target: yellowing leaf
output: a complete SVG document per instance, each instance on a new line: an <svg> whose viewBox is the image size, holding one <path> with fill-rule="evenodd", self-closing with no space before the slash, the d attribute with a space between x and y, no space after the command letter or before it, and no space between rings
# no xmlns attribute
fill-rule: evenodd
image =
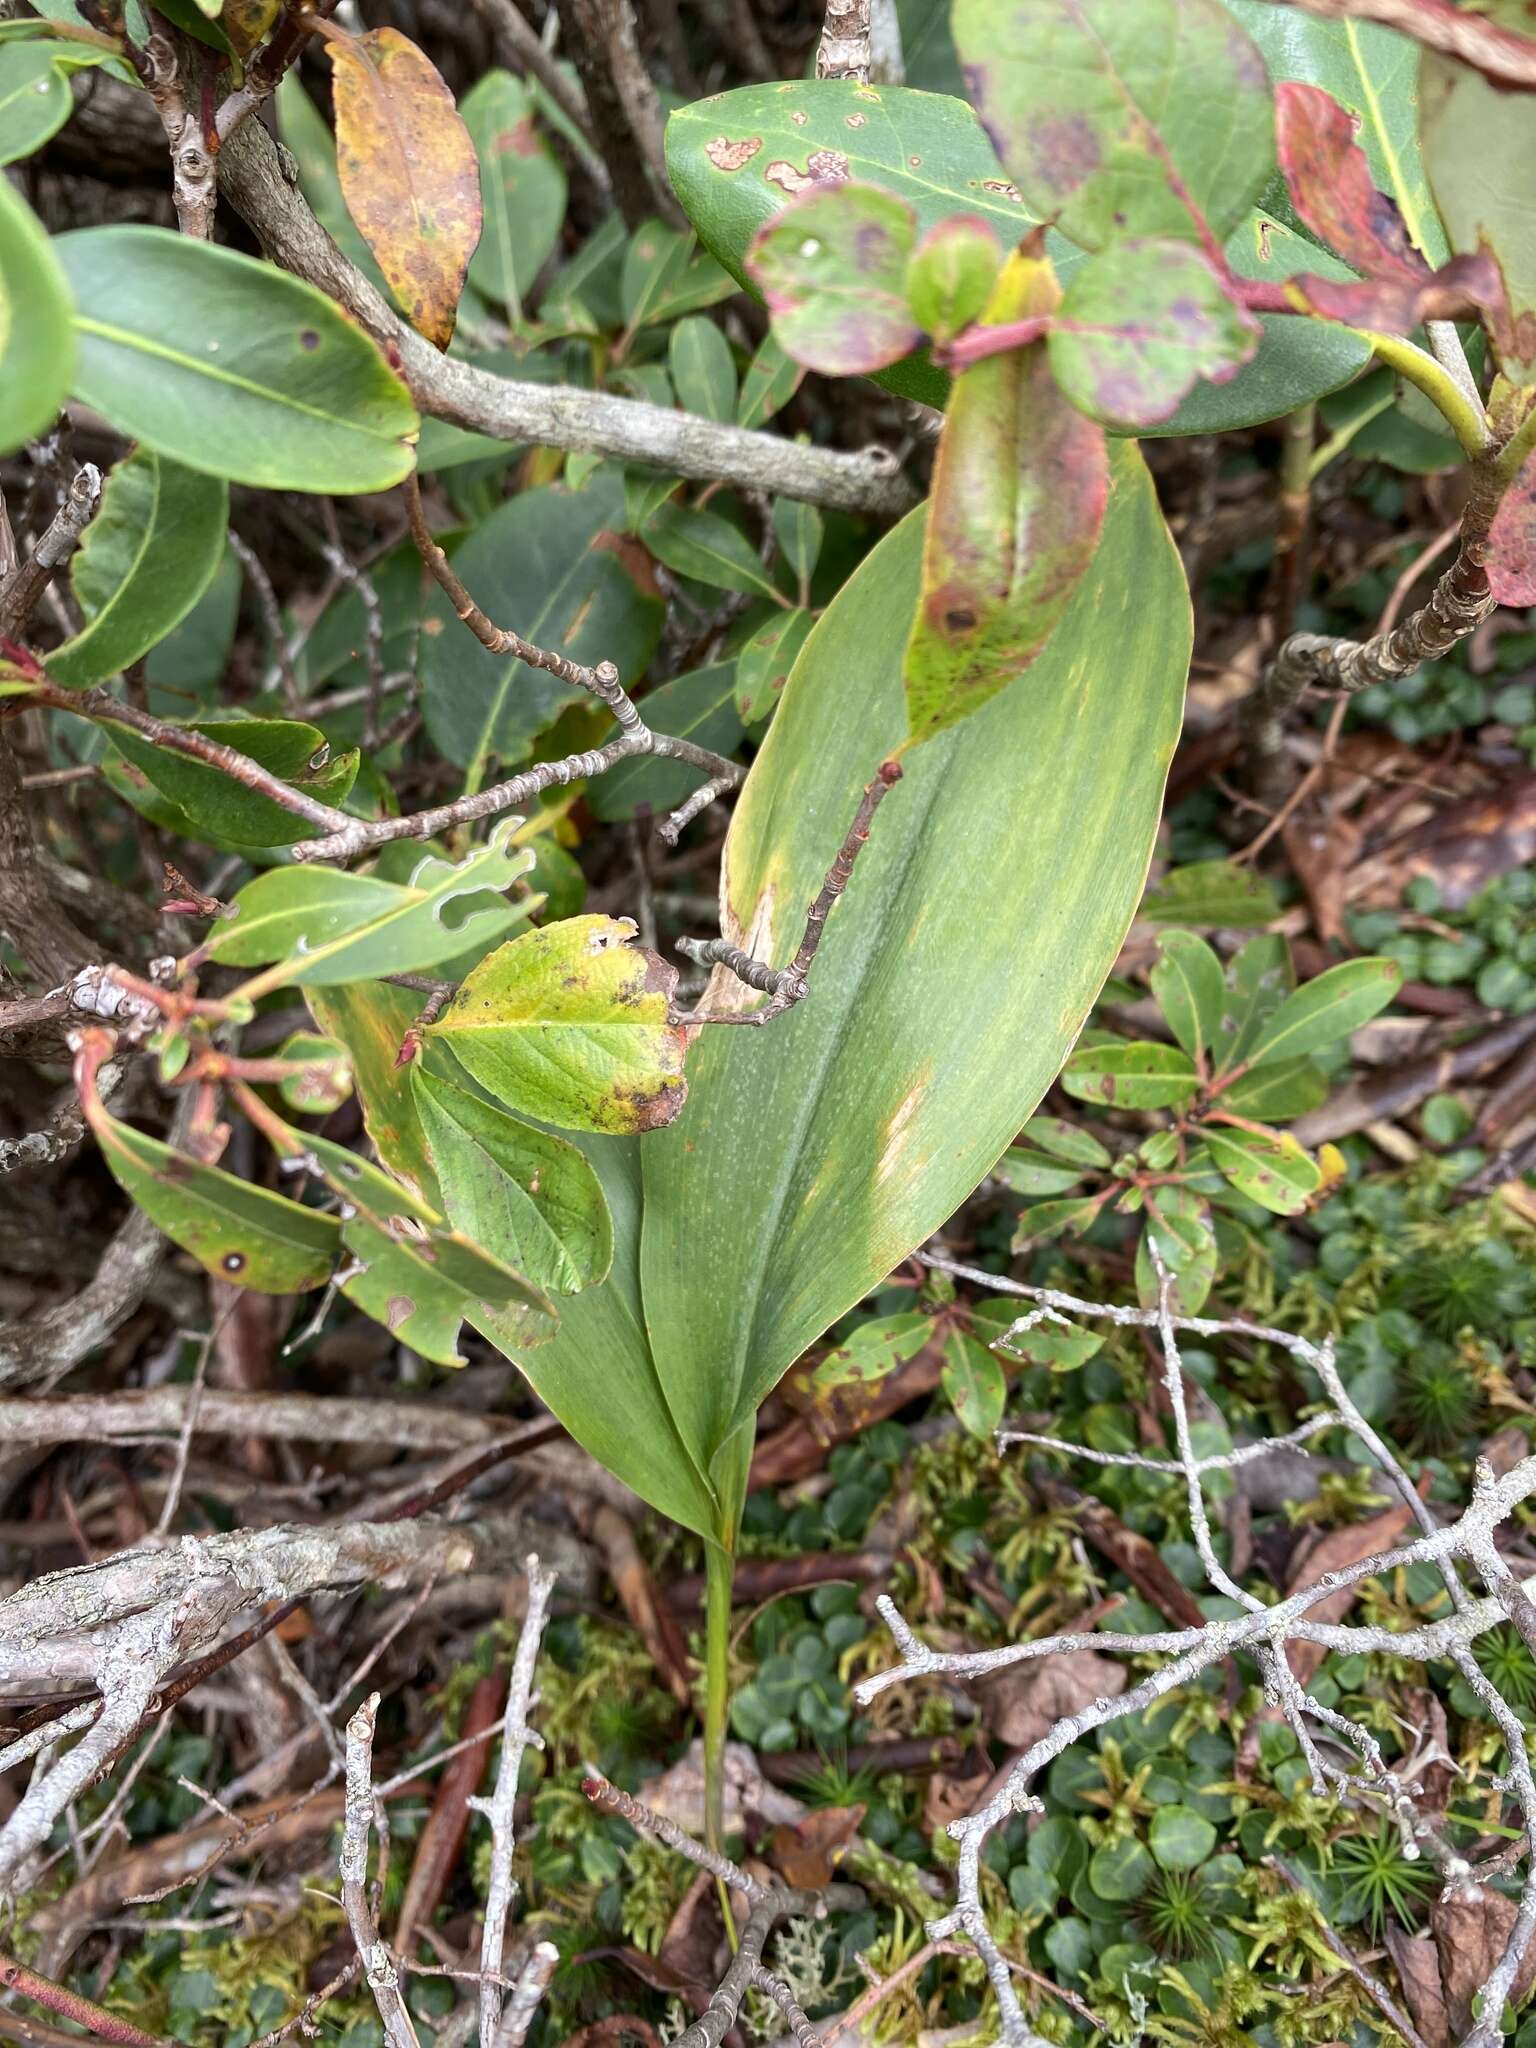
<svg viewBox="0 0 1536 2048"><path fill-rule="evenodd" d="M481 234L482 212L479 167L473 141L442 78L425 54L394 28L378 28L354 37L317 20L333 62L339 177L349 213L377 259L390 286L414 326L441 349L449 343L468 265Z"/></svg>

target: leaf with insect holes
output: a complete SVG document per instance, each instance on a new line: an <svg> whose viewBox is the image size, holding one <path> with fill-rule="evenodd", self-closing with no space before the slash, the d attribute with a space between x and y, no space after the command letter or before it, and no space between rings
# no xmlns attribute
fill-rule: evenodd
<svg viewBox="0 0 1536 2048"><path fill-rule="evenodd" d="M69 283L59 263L55 244L7 178L0 177L0 454L7 454L50 426L68 394L75 365L75 344Z"/></svg>
<svg viewBox="0 0 1536 2048"><path fill-rule="evenodd" d="M85 1110L106 1164L126 1194L169 1237L215 1277L261 1292L286 1295L324 1285L343 1249L337 1220L193 1158L115 1119L96 1103Z"/></svg>
<svg viewBox="0 0 1536 2048"><path fill-rule="evenodd" d="M413 326L441 349L450 341L467 269L483 228L480 169L473 140L440 74L422 51L395 28L383 27L355 35L318 21L334 70L333 92L339 178L346 205Z"/></svg>
<svg viewBox="0 0 1536 2048"><path fill-rule="evenodd" d="M1466 256L1488 251L1500 271L1506 306L1492 324L1494 346L1503 375L1519 387L1536 383L1536 230L1532 223L1530 194L1536 181L1536 131L1527 94L1499 90L1472 68L1427 50L1422 53L1419 81L1421 143L1430 184L1453 249Z"/></svg>
<svg viewBox="0 0 1536 2048"><path fill-rule="evenodd" d="M98 510L83 534L70 568L71 585L85 623L82 630L47 657L52 678L69 686L88 685L115 675L152 649L189 613L214 577L223 556L228 509L227 485L142 448L116 464L108 475Z"/></svg>
<svg viewBox="0 0 1536 2048"><path fill-rule="evenodd" d="M775 337L788 354L812 370L835 376L862 374L886 367L910 353L922 336L906 297L906 271L916 240L916 214L904 200L873 185L842 183L802 193L757 232L746 255L746 269L768 305Z"/></svg>
<svg viewBox="0 0 1536 2048"><path fill-rule="evenodd" d="M973 713L1027 669L1045 645L1096 551L1107 500L1108 468L1103 432L1064 400L1052 372L1044 340L986 358L963 371L954 385L935 468L918 607L907 650L905 672L909 734L924 741ZM1051 266L1034 243L1010 255L986 308L984 326L1051 315L1059 296Z"/></svg>
<svg viewBox="0 0 1536 2048"><path fill-rule="evenodd" d="M1323 1182L1318 1164L1289 1132L1207 1126L1204 1132L1206 1146L1214 1163L1241 1193L1273 1213L1288 1215L1300 1212Z"/></svg>
<svg viewBox="0 0 1536 2048"><path fill-rule="evenodd" d="M1199 378L1225 383L1255 354L1261 332L1255 318L1233 300L1204 252L1186 243L1165 239L1120 242L1072 272L1048 340L1050 367L1065 397L1076 407L1114 428L1151 426L1170 418Z"/></svg>
<svg viewBox="0 0 1536 2048"><path fill-rule="evenodd" d="M1261 194L1273 167L1269 77L1258 48L1216 0L962 0L955 0L951 25L974 105L1028 208L1087 249L1097 249L1124 236L1196 238L1191 202L1224 240Z"/></svg>
<svg viewBox="0 0 1536 2048"><path fill-rule="evenodd" d="M943 1346L942 1388L963 1428L971 1435L985 1440L991 1437L1001 1421L1007 1394L1006 1378L1001 1364L991 1351L966 1332L954 1328L946 1335Z"/></svg>
<svg viewBox="0 0 1536 2048"><path fill-rule="evenodd" d="M632 942L635 927L629 920L587 915L526 934L491 953L467 978L426 1037L446 1047L499 1102L558 1126L600 1133L637 1133L672 1121L688 1092L682 1076L686 1034L668 1019L677 969Z"/></svg>
<svg viewBox="0 0 1536 2048"><path fill-rule="evenodd" d="M1174 928L1159 934L1159 959L1148 974L1152 992L1178 1044L1196 1060L1215 1043L1219 1033L1225 994L1222 963L1212 948L1194 932Z"/></svg>
<svg viewBox="0 0 1536 2048"><path fill-rule="evenodd" d="M484 225L468 269L469 284L506 308L516 324L523 301L558 242L567 204L567 177L563 166L535 124L533 98L528 86L505 70L493 69L484 74L464 97L459 110L478 157Z"/></svg>
<svg viewBox="0 0 1536 2048"><path fill-rule="evenodd" d="M462 1233L539 1286L554 1292L573 1292L602 1282L613 1260L612 1224L599 1179L581 1152L571 1142L526 1123L476 1094L432 1072L418 1058L410 1068L416 1108L429 1144L451 1223Z"/></svg>
<svg viewBox="0 0 1536 2048"><path fill-rule="evenodd" d="M1529 457L1499 503L1488 535L1486 565L1490 590L1499 604L1520 607L1536 605L1536 455Z"/></svg>
<svg viewBox="0 0 1536 2048"><path fill-rule="evenodd" d="M1269 1017L1247 1049L1246 1058L1249 1065L1311 1053L1337 1041L1374 1017L1391 1002L1402 982L1402 970L1396 961L1384 958L1360 958L1335 965L1294 992Z"/></svg>
<svg viewBox="0 0 1536 2048"><path fill-rule="evenodd" d="M532 866L533 853L512 843L521 819L500 820L489 842L456 864L432 853L420 859L407 885L339 869L293 866L271 870L246 886L235 898L236 920L220 926L208 943L209 956L226 965L251 968L281 962L259 978L264 989L286 986L321 987L427 969L490 942L528 915L530 903L507 903L503 893Z"/></svg>
<svg viewBox="0 0 1536 2048"><path fill-rule="evenodd" d="M1170 1278L1170 1305L1177 1314L1198 1315L1210 1292L1217 1269L1217 1247L1208 1204L1188 1188L1175 1184L1148 1190L1146 1221L1138 1244L1134 1265L1138 1297L1144 1306L1155 1306L1159 1297L1159 1280L1152 1252L1154 1247Z"/></svg>
<svg viewBox="0 0 1536 2048"><path fill-rule="evenodd" d="M273 799L245 786L221 770L168 747L157 746L129 728L109 725L118 754L178 809L181 828L194 836L202 831L223 845L276 848L313 833L314 828ZM361 763L357 748L332 756L323 732L304 721L227 716L187 721L186 728L240 752L281 780L324 803L340 806L352 789Z"/></svg>
<svg viewBox="0 0 1536 2048"><path fill-rule="evenodd" d="M906 276L907 300L919 326L935 340L950 340L972 322L983 317L1003 263L1003 250L993 225L976 214L957 214L932 226L920 239L909 260Z"/></svg>
<svg viewBox="0 0 1536 2048"><path fill-rule="evenodd" d="M404 1344L437 1364L464 1364L458 1346L460 1327L465 1322L513 1353L547 1340L555 1330L557 1310L540 1288L446 1223L444 1218L402 1184L342 1146L313 1133L300 1133L272 1119L261 1128L287 1161L317 1173L340 1202L340 1236L350 1259L337 1277L340 1291Z"/></svg>
<svg viewBox="0 0 1536 2048"><path fill-rule="evenodd" d="M1193 1099L1200 1085L1190 1056L1180 1048L1152 1042L1117 1042L1078 1048L1070 1058L1060 1077L1062 1088L1076 1099L1123 1108L1145 1109L1178 1107Z"/></svg>

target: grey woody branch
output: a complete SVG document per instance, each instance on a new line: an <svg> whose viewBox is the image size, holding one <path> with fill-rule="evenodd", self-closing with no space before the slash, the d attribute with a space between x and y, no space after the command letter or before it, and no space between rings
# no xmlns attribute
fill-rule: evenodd
<svg viewBox="0 0 1536 2048"><path fill-rule="evenodd" d="M337 248L286 175L275 144L258 123L245 122L217 157L221 186L277 263L328 293L394 356L421 411L498 439L601 454L693 480L722 481L884 519L898 517L916 503L916 494L884 449L847 453L809 446L654 405L573 388L518 382L445 356L396 317L383 298Z"/></svg>
<svg viewBox="0 0 1536 2048"><path fill-rule="evenodd" d="M869 83L871 64L871 0L827 0L823 29L816 54L815 75L822 79L842 79L864 84Z"/></svg>
<svg viewBox="0 0 1536 2048"><path fill-rule="evenodd" d="M77 471L51 523L38 540L29 558L12 571L11 575L0 584L0 635L14 636L30 614L56 572L71 556L99 501L102 485L100 469L87 462Z"/></svg>
<svg viewBox="0 0 1536 2048"><path fill-rule="evenodd" d="M375 1814L375 1795L372 1783L372 1746L380 1696L374 1692L352 1715L346 1729L344 1826L339 1858L343 1905L367 1982L375 2003L389 2048L419 2048L418 2038L402 1993L398 1968L380 1934L375 1906L368 1887L369 1841Z"/></svg>
<svg viewBox="0 0 1536 2048"><path fill-rule="evenodd" d="M1395 1455L1355 1405L1338 1371L1332 1348L1265 1325L1174 1315L1166 1273L1154 1309L1095 1303L1052 1289L1025 1286L933 1254L929 1266L1033 1303L998 1342L1001 1347L1043 1321L1078 1315L1157 1333L1177 1456L1149 1463L1181 1473L1197 1549L1210 1586L1238 1603L1241 1613L1200 1627L1127 1636L1108 1631L1056 1634L977 1653L933 1651L917 1637L888 1598L877 1603L897 1645L898 1663L855 1688L862 1705L893 1684L924 1676L972 1678L1024 1661L1090 1648L1115 1656L1158 1656L1165 1661L1115 1698L1100 1697L1055 1721L1013 1764L993 1797L948 1830L959 1844L955 1909L928 1925L931 1940L966 1935L987 1968L1009 2048L1034 2048L1039 2040L1022 2010L1009 1965L991 1932L981 1900L980 1857L989 1834L1013 1814L1041 1810L1033 1782L1053 1759L1095 1730L1142 1711L1242 1649L1258 1659L1268 1701L1296 1732L1316 1793L1335 1793L1383 1816L1397 1828L1407 1858L1431 1857L1448 1891L1477 1894L1484 1877L1447 1840L1385 1759L1372 1733L1308 1694L1288 1666L1285 1645L1309 1641L1340 1652L1451 1661L1504 1738L1509 1768L1500 1786L1517 1807L1527 1881L1506 1945L1483 1987L1480 2018L1467 2038L1470 2048L1497 2048L1500 2017L1536 1928L1536 1790L1519 1717L1482 1670L1471 1645L1507 1618L1536 1638L1531 1587L1516 1580L1498 1552L1497 1533L1521 1504L1536 1494L1536 1455L1499 1477L1479 1460L1471 1499L1457 1520L1439 1524ZM1352 1434L1387 1477L1421 1532L1414 1541L1331 1572L1266 1608L1230 1578L1215 1555L1203 1493L1204 1476L1251 1460L1253 1446L1198 1459L1193 1452L1178 1339L1184 1333L1279 1346L1318 1378L1327 1404L1316 1424ZM1435 1564L1454 1609L1446 1619L1412 1630L1311 1620L1311 1610L1338 1591L1418 1562ZM1489 1592L1476 1598L1462 1581L1462 1564L1477 1572ZM1093 1457L1085 1445L1052 1444L1065 1455ZM1348 1768L1324 1752L1328 1741L1344 1746ZM1295 1447L1303 1430L1281 1440Z"/></svg>

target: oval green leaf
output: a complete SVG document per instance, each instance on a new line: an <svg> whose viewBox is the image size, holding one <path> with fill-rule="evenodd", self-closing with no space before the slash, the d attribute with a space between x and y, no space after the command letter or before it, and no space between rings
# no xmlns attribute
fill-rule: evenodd
<svg viewBox="0 0 1536 2048"><path fill-rule="evenodd" d="M1355 1030L1390 1004L1402 982L1402 970L1394 960L1370 957L1339 963L1294 992L1273 1012L1246 1051L1249 1066L1314 1052Z"/></svg>
<svg viewBox="0 0 1536 2048"><path fill-rule="evenodd" d="M1213 1162L1240 1192L1272 1213L1287 1215L1299 1213L1323 1182L1320 1166L1288 1132L1208 1126L1203 1134Z"/></svg>
<svg viewBox="0 0 1536 2048"><path fill-rule="evenodd" d="M1122 1108L1150 1109L1181 1106L1194 1098L1200 1085L1190 1054L1177 1047L1151 1042L1119 1042L1078 1048L1060 1076L1064 1091L1080 1100Z"/></svg>
<svg viewBox="0 0 1536 2048"><path fill-rule="evenodd" d="M46 231L6 178L0 177L0 454L6 454L47 429L68 397L75 366L75 345L69 283Z"/></svg>

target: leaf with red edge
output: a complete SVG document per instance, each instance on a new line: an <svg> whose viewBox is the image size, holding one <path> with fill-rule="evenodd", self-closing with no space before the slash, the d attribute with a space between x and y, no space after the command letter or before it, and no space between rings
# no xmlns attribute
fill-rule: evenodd
<svg viewBox="0 0 1536 2048"><path fill-rule="evenodd" d="M1430 278L1429 266L1412 244L1396 202L1376 188L1351 115L1330 94L1311 84L1286 80L1275 92L1277 153L1295 208L1304 223L1343 259L1369 279L1398 278L1417 283Z"/></svg>
<svg viewBox="0 0 1536 2048"><path fill-rule="evenodd" d="M1487 312L1496 322L1506 303L1502 278L1497 263L1485 250L1474 254L1454 257L1437 271L1411 276L1393 274L1354 282L1329 280L1309 273L1288 279L1288 287L1320 316L1355 327L1382 332L1408 334L1425 321L1475 318Z"/></svg>
<svg viewBox="0 0 1536 2048"><path fill-rule="evenodd" d="M1198 378L1224 383L1254 354L1261 332L1255 319L1232 299L1209 259L1190 243L1157 238L1123 242L1084 263L1071 277L1049 336L1050 367L1071 404L1110 426L1131 429L1155 425L1171 416Z"/></svg>
<svg viewBox="0 0 1536 2048"><path fill-rule="evenodd" d="M1043 339L980 361L958 375L947 411L925 539L922 594L906 654L905 675L909 733L925 740L981 707L1033 662L1045 644L1096 550L1107 498L1107 460L1102 429L1066 402L1057 386ZM1060 294L1037 237L1009 257L985 310L984 324L1000 325L1051 313Z"/></svg>
<svg viewBox="0 0 1536 2048"><path fill-rule="evenodd" d="M1523 607L1536 605L1536 454L1529 458L1508 489L1496 513L1488 536L1486 568L1490 590L1499 604Z"/></svg>
<svg viewBox="0 0 1536 2048"><path fill-rule="evenodd" d="M789 355L810 369L829 375L867 374L901 360L922 337L907 301L906 272L916 239L916 214L905 201L874 186L852 182L806 191L758 231L749 247L745 266L769 307L775 337Z"/></svg>
<svg viewBox="0 0 1536 2048"><path fill-rule="evenodd" d="M413 326L441 349L449 343L469 261L482 232L482 206L479 167L474 143L439 72L417 45L391 27L350 35L316 17L333 64L338 173L347 208Z"/></svg>

